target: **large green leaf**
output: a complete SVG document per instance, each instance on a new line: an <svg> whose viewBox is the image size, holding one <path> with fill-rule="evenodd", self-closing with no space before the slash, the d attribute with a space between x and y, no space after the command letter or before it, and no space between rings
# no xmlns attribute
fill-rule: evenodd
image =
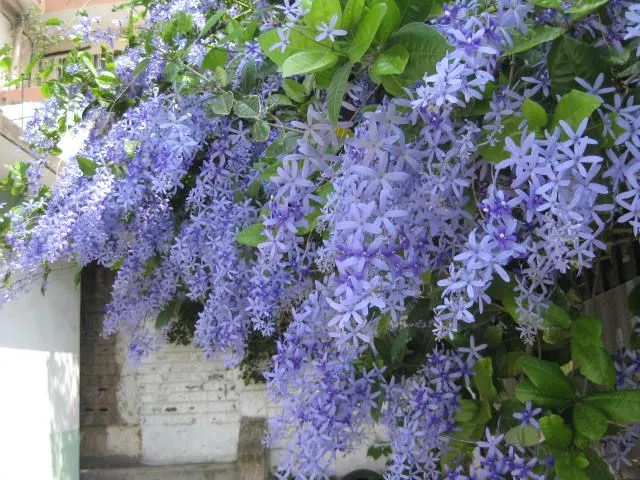
<svg viewBox="0 0 640 480"><path fill-rule="evenodd" d="M385 75L397 75L403 73L409 59L409 53L405 47L399 44L392 46L378 56L372 68L372 72L376 75L384 76Z"/></svg>
<svg viewBox="0 0 640 480"><path fill-rule="evenodd" d="M209 104L212 112L217 115L229 115L232 109L234 101L234 96L232 92L224 92L214 98Z"/></svg>
<svg viewBox="0 0 640 480"><path fill-rule="evenodd" d="M522 112L528 123L530 130L537 131L544 129L548 121L548 115L542 106L536 102L528 98L523 103L522 108Z"/></svg>
<svg viewBox="0 0 640 480"><path fill-rule="evenodd" d="M578 20L587 15L593 12L603 6L607 4L611 0L575 0L571 6L564 11L571 14L574 21Z"/></svg>
<svg viewBox="0 0 640 480"><path fill-rule="evenodd" d="M459 424L459 430L455 431L452 436L457 439L468 441L476 441L480 439L484 433L486 424L491 418L491 407L487 401L462 400L460 410L456 415L456 419Z"/></svg>
<svg viewBox="0 0 640 480"><path fill-rule="evenodd" d="M484 144L479 147L479 152L484 159L492 163L497 163L510 157L509 153L504 149L506 138L512 138L517 143L522 131L520 127L522 119L515 116L510 116L503 120L501 132L496 135L496 141L494 145ZM509 301L514 307L511 311L505 306L516 322L518 317L515 314L515 301L512 297Z"/></svg>
<svg viewBox="0 0 640 480"><path fill-rule="evenodd" d="M387 12L387 5L383 3L378 3L371 8L364 16L357 29L353 40L347 53L350 60L354 63L359 62L367 51L372 43L379 28Z"/></svg>
<svg viewBox="0 0 640 480"><path fill-rule="evenodd" d="M358 24L362 16L364 9L365 4L365 0L348 0L343 12L342 23L343 28L347 30Z"/></svg>
<svg viewBox="0 0 640 480"><path fill-rule="evenodd" d="M76 156L76 161L79 168L85 176L93 176L98 168L98 164L94 161L86 157L82 156Z"/></svg>
<svg viewBox="0 0 640 480"><path fill-rule="evenodd" d="M409 340L410 328L404 328L399 331L392 344L390 354L390 358L393 365L397 365L401 363L405 356L407 349L407 345Z"/></svg>
<svg viewBox="0 0 640 480"><path fill-rule="evenodd" d="M493 372L492 359L488 357L477 361L474 367L475 374L473 377L473 381L480 395L480 400L486 400L491 403L497 396L497 391L493 383Z"/></svg>
<svg viewBox="0 0 640 480"><path fill-rule="evenodd" d="M553 8L558 9L562 8L562 0L529 0L529 3L544 8Z"/></svg>
<svg viewBox="0 0 640 480"><path fill-rule="evenodd" d="M559 480L589 480L584 470L589 463L587 459L582 453L570 452L566 452L555 457L555 472Z"/></svg>
<svg viewBox="0 0 640 480"><path fill-rule="evenodd" d="M334 16L339 17L335 28L340 28L342 24L342 10L340 0L313 0L310 11L304 18L305 22L312 27L316 27L322 22L329 24Z"/></svg>
<svg viewBox="0 0 640 480"><path fill-rule="evenodd" d="M573 399L575 393L574 388L560 368L556 363L538 359L531 357L527 357L522 362L522 367L524 372L535 387L549 396L569 400Z"/></svg>
<svg viewBox="0 0 640 480"><path fill-rule="evenodd" d="M270 131L270 126L266 121L262 120L257 120L252 126L251 134L253 139L259 142L264 142L268 139Z"/></svg>
<svg viewBox="0 0 640 480"><path fill-rule="evenodd" d="M546 327L571 328L572 324L571 318L567 312L555 303L551 304L543 316L543 325Z"/></svg>
<svg viewBox="0 0 640 480"><path fill-rule="evenodd" d="M215 71L216 67L225 67L228 56L228 52L225 50L217 48L212 48L207 54L204 59L202 65L203 68Z"/></svg>
<svg viewBox="0 0 640 480"><path fill-rule="evenodd" d="M598 318L589 316L584 316L577 318L571 327L571 334L573 339L580 343L588 345L602 345L602 340L601 336L602 332L602 323Z"/></svg>
<svg viewBox="0 0 640 480"><path fill-rule="evenodd" d="M396 0L400 13L400 24L402 25L414 22L424 22L429 16L429 14L433 8L434 0Z"/></svg>
<svg viewBox="0 0 640 480"><path fill-rule="evenodd" d="M526 379L517 384L515 395L518 400L523 403L530 401L537 405L553 408L560 408L568 406L571 402L569 399L552 396L545 391L538 389L530 380Z"/></svg>
<svg viewBox="0 0 640 480"><path fill-rule="evenodd" d="M589 82L593 82L600 72L602 72L606 62L601 60L600 55L595 48L584 42L572 38L566 35L564 35L554 41L547 58L548 68L551 81L551 86L554 93L564 94L576 86L575 78L578 77L582 78Z"/></svg>
<svg viewBox="0 0 640 480"><path fill-rule="evenodd" d="M576 431L590 440L598 440L604 436L607 430L608 423L607 418L603 412L596 408L584 403L580 402L573 407L573 423Z"/></svg>
<svg viewBox="0 0 640 480"><path fill-rule="evenodd" d="M327 109L329 118L334 124L338 121L343 99L347 89L348 81L353 66L351 62L346 62L344 65L337 69L333 76L327 92Z"/></svg>
<svg viewBox="0 0 640 480"><path fill-rule="evenodd" d="M394 31L395 32L400 24L401 18L401 13L395 1L396 0L372 0L371 5L383 3L387 6L387 11L376 33L375 38L378 43L384 43Z"/></svg>
<svg viewBox="0 0 640 480"><path fill-rule="evenodd" d="M611 421L625 424L627 423L640 422L640 390L621 390L612 392L599 392L593 393L585 397L582 401L588 405L596 408L604 412Z"/></svg>
<svg viewBox="0 0 640 480"><path fill-rule="evenodd" d="M566 30L562 27L555 27L547 25L542 25L544 26L531 27L526 34L521 34L513 35L512 40L512 46L503 53L503 56L508 56L527 51L537 46L547 42L552 41L561 36Z"/></svg>
<svg viewBox="0 0 640 480"><path fill-rule="evenodd" d="M277 29L268 30L259 36L258 41L263 52L268 58L281 67L286 59L295 53L312 51L323 52L330 52L329 48L313 40L313 37L302 33L302 27L295 27L290 31L289 44L283 53L279 46L272 48L281 41L279 34Z"/></svg>
<svg viewBox="0 0 640 480"><path fill-rule="evenodd" d="M169 303L156 317L155 326L156 329L162 329L175 317L176 311L179 305L179 302L174 300Z"/></svg>
<svg viewBox="0 0 640 480"><path fill-rule="evenodd" d="M572 90L560 99L556 108L551 126L551 130L558 126L559 122L563 120L568 123L571 128L575 130L585 118L590 117L593 112L602 104L602 100L596 96L577 90Z"/></svg>
<svg viewBox="0 0 640 480"><path fill-rule="evenodd" d="M616 374L613 361L606 349L601 346L596 345L582 344L572 338L571 343L571 351L572 359L579 368L582 375L593 383L611 388L615 384Z"/></svg>
<svg viewBox="0 0 640 480"><path fill-rule="evenodd" d="M437 30L423 23L414 22L403 26L394 34L390 38L389 45L402 45L409 53L409 60L402 75L394 76L398 84L402 86L408 86L422 79L425 74L429 74L435 72L436 64L443 58L450 48L449 44L446 40ZM384 81L389 81L386 77Z"/></svg>
<svg viewBox="0 0 640 480"><path fill-rule="evenodd" d="M262 223L256 223L246 228L238 233L236 237L236 241L240 244L253 247L257 246L266 240L266 237L263 233L263 227Z"/></svg>
<svg viewBox="0 0 640 480"><path fill-rule="evenodd" d="M250 96L243 97L242 100L235 100L233 106L234 113L241 118L249 118L254 119L259 117L261 108L260 103L259 97L255 95L248 95Z"/></svg>
<svg viewBox="0 0 640 480"><path fill-rule="evenodd" d="M601 321L594 317L584 316L577 319L573 324L571 330L571 349L572 359L586 378L595 383L600 385L604 385L610 388L615 384L616 375L613 360L607 351L604 349L601 337L602 327Z"/></svg>
<svg viewBox="0 0 640 480"><path fill-rule="evenodd" d="M570 446L572 438L572 432L565 424L563 419L558 415L552 414L540 418L539 422L541 430L545 438L545 445L547 445L554 449L563 450Z"/></svg>
<svg viewBox="0 0 640 480"><path fill-rule="evenodd" d="M285 60L282 67L284 77L289 77L295 75L315 72L327 69L335 64L339 58L335 53L327 52L300 52L294 54Z"/></svg>
<svg viewBox="0 0 640 480"><path fill-rule="evenodd" d="M518 425L508 430L505 434L505 440L508 444L529 447L541 443L543 440L541 433L533 426L529 424L522 425Z"/></svg>

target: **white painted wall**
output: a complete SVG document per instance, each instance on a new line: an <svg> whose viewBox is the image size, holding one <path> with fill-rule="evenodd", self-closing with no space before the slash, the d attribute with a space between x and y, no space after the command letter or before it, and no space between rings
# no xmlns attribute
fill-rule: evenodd
<svg viewBox="0 0 640 480"><path fill-rule="evenodd" d="M11 21L5 13L0 11L0 47L6 44L12 45L13 40L12 37L12 31L13 27Z"/></svg>
<svg viewBox="0 0 640 480"><path fill-rule="evenodd" d="M62 266L50 275L46 295L41 294L39 285L0 309L0 384L2 391L0 398L0 453L0 479L75 480L79 478L78 404L80 291L74 284L75 268Z"/></svg>

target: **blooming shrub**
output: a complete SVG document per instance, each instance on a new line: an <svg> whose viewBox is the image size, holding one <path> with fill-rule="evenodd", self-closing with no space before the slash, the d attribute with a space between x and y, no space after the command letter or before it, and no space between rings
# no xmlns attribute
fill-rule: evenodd
<svg viewBox="0 0 640 480"><path fill-rule="evenodd" d="M326 477L336 456L355 447L373 424L385 425L390 443L371 447L370 454L387 456L387 478L474 479L608 479L629 462L628 454L640 432L639 356L625 347L612 356L604 349L599 319L582 315L584 274L598 263L611 241L635 243L640 232L640 60L640 6L626 0L456 0L290 0L226 6L221 0L130 1L132 23L124 32L129 46L122 52L105 50L106 68L96 69L82 49L72 53L60 79L42 85L48 100L27 128L27 138L43 160L15 168L3 184L17 199L2 222L5 301L60 259L98 263L117 271L103 331L130 334L133 361L167 338L181 322L194 321L193 341L207 356L222 355L230 367L239 364L258 335L276 350L265 372L269 393L282 407L266 439L289 438L289 452L277 474L302 478ZM52 189L40 186L38 173L66 130L88 130L83 149L68 162ZM85 20L74 30L77 40L114 38ZM630 298L630 310L640 315L637 289Z"/></svg>

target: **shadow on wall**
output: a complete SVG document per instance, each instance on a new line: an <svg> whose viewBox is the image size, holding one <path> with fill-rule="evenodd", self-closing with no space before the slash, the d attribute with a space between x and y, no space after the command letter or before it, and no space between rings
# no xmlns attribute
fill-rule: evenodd
<svg viewBox="0 0 640 480"><path fill-rule="evenodd" d="M49 403L51 408L50 441L53 480L79 480L79 434L77 426L79 413L77 355L68 353L50 352L47 359Z"/></svg>

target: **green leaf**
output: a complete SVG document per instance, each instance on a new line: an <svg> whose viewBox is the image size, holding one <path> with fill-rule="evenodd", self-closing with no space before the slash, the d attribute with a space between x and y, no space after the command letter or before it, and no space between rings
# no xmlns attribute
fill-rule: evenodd
<svg viewBox="0 0 640 480"><path fill-rule="evenodd" d="M169 303L158 315L155 322L155 328L160 329L164 328L174 317L176 312L177 307L179 302L174 300Z"/></svg>
<svg viewBox="0 0 640 480"><path fill-rule="evenodd" d="M576 90L572 90L561 98L556 108L551 126L551 130L558 126L560 121L565 120L574 131L578 127L583 120L588 117L601 105L602 101L596 96Z"/></svg>
<svg viewBox="0 0 640 480"><path fill-rule="evenodd" d="M409 340L410 328L404 328L399 330L397 335L392 344L391 349L391 361L393 365L397 365L401 363L405 356L407 349L407 344Z"/></svg>
<svg viewBox="0 0 640 480"><path fill-rule="evenodd" d="M558 415L552 414L540 418L539 422L541 430L545 438L545 444L553 448L560 450L565 450L570 446L572 439L572 432L565 424L563 419Z"/></svg>
<svg viewBox="0 0 640 480"><path fill-rule="evenodd" d="M364 10L365 0L348 0L343 12L342 25L343 29L349 30L353 27L360 22L361 17Z"/></svg>
<svg viewBox="0 0 640 480"><path fill-rule="evenodd" d="M400 25L415 22L423 22L428 18L433 6L434 0L396 0L400 13Z"/></svg>
<svg viewBox="0 0 640 480"><path fill-rule="evenodd" d="M571 358L580 369L580 373L597 385L603 385L607 387L612 388L616 381L616 370L610 354L602 347L594 345L584 345L571 339Z"/></svg>
<svg viewBox="0 0 640 480"><path fill-rule="evenodd" d="M256 247L260 244L264 242L267 238L263 233L263 227L262 223L256 223L246 228L238 233L236 237L236 241L241 244L252 247Z"/></svg>
<svg viewBox="0 0 640 480"><path fill-rule="evenodd" d="M409 59L409 53L404 46L398 44L392 46L378 56L372 68L372 72L376 75L384 76L385 75L393 75L402 74L404 71Z"/></svg>
<svg viewBox="0 0 640 480"><path fill-rule="evenodd" d="M564 35L555 40L549 52L547 59L549 73L551 80L551 86L554 93L562 94L567 92L576 86L575 80L576 76L592 83L605 66L605 62L601 60L599 52L595 48L584 42L572 38L567 35Z"/></svg>
<svg viewBox="0 0 640 480"><path fill-rule="evenodd" d="M85 176L93 176L97 170L98 166L96 162L86 157L82 156L76 156L76 161L79 168Z"/></svg>
<svg viewBox="0 0 640 480"><path fill-rule="evenodd" d="M400 80L400 76L394 75L390 75L388 76L384 76L380 79L385 90L392 95L397 96L401 96L405 94L405 84ZM375 79L373 81L377 83Z"/></svg>
<svg viewBox="0 0 640 480"><path fill-rule="evenodd" d="M555 457L555 472L559 480L589 480L584 471L589 462L583 454L572 452L566 452Z"/></svg>
<svg viewBox="0 0 640 480"><path fill-rule="evenodd" d="M512 36L512 46L505 51L501 56L509 56L524 52L544 43L555 40L565 32L565 29L561 27L554 27L546 25L536 27L531 27L526 34L517 34Z"/></svg>
<svg viewBox="0 0 640 480"><path fill-rule="evenodd" d="M461 400L461 410L456 414L456 419L459 423L460 430L456 431L452 434L453 438L469 441L476 441L480 439L484 433L485 426L491 418L491 407L487 401Z"/></svg>
<svg viewBox="0 0 640 480"><path fill-rule="evenodd" d="M216 67L215 70L214 77L218 84L223 87L227 86L229 82L229 78L227 73L225 69L221 67Z"/></svg>
<svg viewBox="0 0 640 480"><path fill-rule="evenodd" d="M535 387L549 396L561 399L569 400L573 399L575 393L574 388L560 368L556 363L537 359L532 357L528 357L522 360L522 367L524 372Z"/></svg>
<svg viewBox="0 0 640 480"><path fill-rule="evenodd" d="M602 332L602 324L600 320L595 317L587 316L583 316L576 319L576 320L571 327L572 338L579 343L587 345L597 345L601 346L603 344L601 336Z"/></svg>
<svg viewBox="0 0 640 480"><path fill-rule="evenodd" d="M96 83L99 87L104 89L108 89L114 86L118 83L118 77L111 72L107 71L101 71L96 78Z"/></svg>
<svg viewBox="0 0 640 480"><path fill-rule="evenodd" d="M571 331L571 351L572 359L579 368L583 376L594 383L606 386L610 388L615 384L616 376L614 364L612 359L608 352L604 349L601 337L602 326L600 321L594 317L583 316L577 319L572 326Z"/></svg>
<svg viewBox="0 0 640 480"><path fill-rule="evenodd" d="M222 9L211 16L207 21L197 37L198 39L202 38L208 34L217 24L222 17L226 14L226 10Z"/></svg>
<svg viewBox="0 0 640 480"><path fill-rule="evenodd" d="M240 87L240 91L244 94L248 94L252 92L256 83L257 77L257 68L254 59L249 59L245 64L241 74Z"/></svg>
<svg viewBox="0 0 640 480"><path fill-rule="evenodd" d="M531 131L538 131L544 129L548 121L548 117L547 113L541 105L528 98L523 103L522 112L529 126Z"/></svg>
<svg viewBox="0 0 640 480"><path fill-rule="evenodd" d="M50 18L45 21L44 24L46 26L59 26L64 25L64 21L60 20L62 19L57 18L53 17L55 18Z"/></svg>
<svg viewBox="0 0 640 480"><path fill-rule="evenodd" d="M474 367L475 373L473 377L473 381L479 393L481 400L486 400L491 403L497 396L497 391L493 383L493 367L491 357L487 357L477 361Z"/></svg>
<svg viewBox="0 0 640 480"><path fill-rule="evenodd" d="M265 101L266 105L269 110L274 108L281 107L294 106L294 104L290 98L285 95L279 94L273 94L267 97Z"/></svg>
<svg viewBox="0 0 640 480"><path fill-rule="evenodd" d="M283 86L284 91L287 96L297 103L303 103L307 96L305 88L302 84L292 79L284 79Z"/></svg>
<svg viewBox="0 0 640 480"><path fill-rule="evenodd" d="M492 163L497 163L508 158L509 158L509 153L504 150L505 142L506 138L512 138L516 143L522 132L520 128L521 119L515 116L511 116L502 121L502 130L496 137L496 143L493 145L484 144L479 147L479 152L484 158L486 160Z"/></svg>
<svg viewBox="0 0 640 480"><path fill-rule="evenodd" d="M295 75L320 71L324 70L332 66L338 61L339 57L335 53L327 52L301 52L294 54L285 60L282 67L284 77L289 77Z"/></svg>
<svg viewBox="0 0 640 480"><path fill-rule="evenodd" d="M298 135L290 132L281 132L278 138L268 146L265 154L267 158L276 158L280 155L289 153L293 151L297 145Z"/></svg>
<svg viewBox="0 0 640 480"><path fill-rule="evenodd" d="M607 4L611 0L577 0L573 2L571 7L565 10L568 14L569 12L572 16L572 20L574 21L578 20L591 13L603 6Z"/></svg>
<svg viewBox="0 0 640 480"><path fill-rule="evenodd" d="M590 394L582 400L584 403L600 410L605 413L610 420L617 423L624 423L640 422L640 390L622 390L611 392L598 392Z"/></svg>
<svg viewBox="0 0 640 480"><path fill-rule="evenodd" d="M520 351L516 351L512 352L508 352L506 355L506 364L504 370L504 375L507 377L513 377L518 375L522 370L522 362L526 356L524 352Z"/></svg>
<svg viewBox="0 0 640 480"><path fill-rule="evenodd" d="M228 52L224 50L217 48L213 48L208 52L203 61L202 67L214 71L218 67L224 67L226 64L228 56Z"/></svg>
<svg viewBox="0 0 640 480"><path fill-rule="evenodd" d="M214 98L209 104L212 112L217 115L229 115L231 111L234 104L234 96L232 92L223 92L223 93Z"/></svg>
<svg viewBox="0 0 640 480"><path fill-rule="evenodd" d="M304 18L305 22L312 27L316 27L322 22L329 24L333 17L337 15L338 19L336 24L336 28L340 28L342 25L342 8L339 0L313 0L310 11Z"/></svg>
<svg viewBox="0 0 640 480"><path fill-rule="evenodd" d="M591 448L585 448L583 451L589 463L588 467L584 470L590 480L615 480L615 477L610 465L606 462L598 452Z"/></svg>
<svg viewBox="0 0 640 480"><path fill-rule="evenodd" d="M259 36L258 42L263 52L268 58L281 67L286 59L295 53L307 51L330 52L329 48L317 42L307 35L302 33L300 27L294 27L290 32L289 38L290 42L283 53L279 46L275 46L281 41L277 29L268 30Z"/></svg>
<svg viewBox="0 0 640 480"><path fill-rule="evenodd" d="M351 62L356 63L360 61L369 48L387 12L387 5L383 3L378 3L371 8L364 16L357 29L353 40L347 53Z"/></svg>
<svg viewBox="0 0 640 480"><path fill-rule="evenodd" d="M378 43L384 43L394 31L395 32L400 24L401 18L401 13L395 1L396 0L373 0L371 4L373 5L383 3L388 7L381 24L376 33L375 38Z"/></svg>
<svg viewBox="0 0 640 480"><path fill-rule="evenodd" d="M508 444L515 445L519 445L527 447L536 445L542 442L542 436L538 430L533 426L529 424L515 426L505 433L505 440Z"/></svg>
<svg viewBox="0 0 640 480"><path fill-rule="evenodd" d="M409 23L401 28L391 36L389 41L390 45L402 45L409 53L409 60L405 69L402 75L398 76L399 81L405 86L409 85L423 78L425 74L435 72L435 66L444 56L449 51L450 46L444 37L434 28L422 23Z"/></svg>
<svg viewBox="0 0 640 480"><path fill-rule="evenodd" d="M561 9L562 7L562 0L527 0L532 4L538 6L542 8L550 8Z"/></svg>
<svg viewBox="0 0 640 480"><path fill-rule="evenodd" d="M627 299L629 312L635 316L640 316L640 283L634 287L629 294Z"/></svg>
<svg viewBox="0 0 640 480"><path fill-rule="evenodd" d="M590 440L598 440L604 436L607 430L608 423L607 418L602 411L587 404L580 402L575 405L573 409L573 422L575 430Z"/></svg>
<svg viewBox="0 0 640 480"><path fill-rule="evenodd" d="M543 326L548 327L571 328L572 324L571 318L567 312L559 306L553 302L544 314L543 317Z"/></svg>
<svg viewBox="0 0 640 480"><path fill-rule="evenodd" d="M517 399L523 403L530 401L537 405L552 408L560 408L565 407L571 403L569 399L553 396L539 389L529 380L525 379L517 385L515 393Z"/></svg>
<svg viewBox="0 0 640 480"><path fill-rule="evenodd" d="M259 97L255 95L244 96L242 100L235 100L233 107L234 112L238 117L243 118L258 118L260 110L260 104Z"/></svg>
<svg viewBox="0 0 640 480"><path fill-rule="evenodd" d="M129 158L134 158L138 147L140 145L140 141L136 140L125 139L124 144L124 150L126 154Z"/></svg>
<svg viewBox="0 0 640 480"><path fill-rule="evenodd" d="M260 120L253 123L252 130L251 129L253 139L259 142L263 142L267 140L270 132L270 126L266 121Z"/></svg>
<svg viewBox="0 0 640 480"><path fill-rule="evenodd" d="M336 125L337 121L338 121L343 99L347 89L348 84L348 80L352 70L352 62L347 62L335 71L327 92L327 108L329 120Z"/></svg>

